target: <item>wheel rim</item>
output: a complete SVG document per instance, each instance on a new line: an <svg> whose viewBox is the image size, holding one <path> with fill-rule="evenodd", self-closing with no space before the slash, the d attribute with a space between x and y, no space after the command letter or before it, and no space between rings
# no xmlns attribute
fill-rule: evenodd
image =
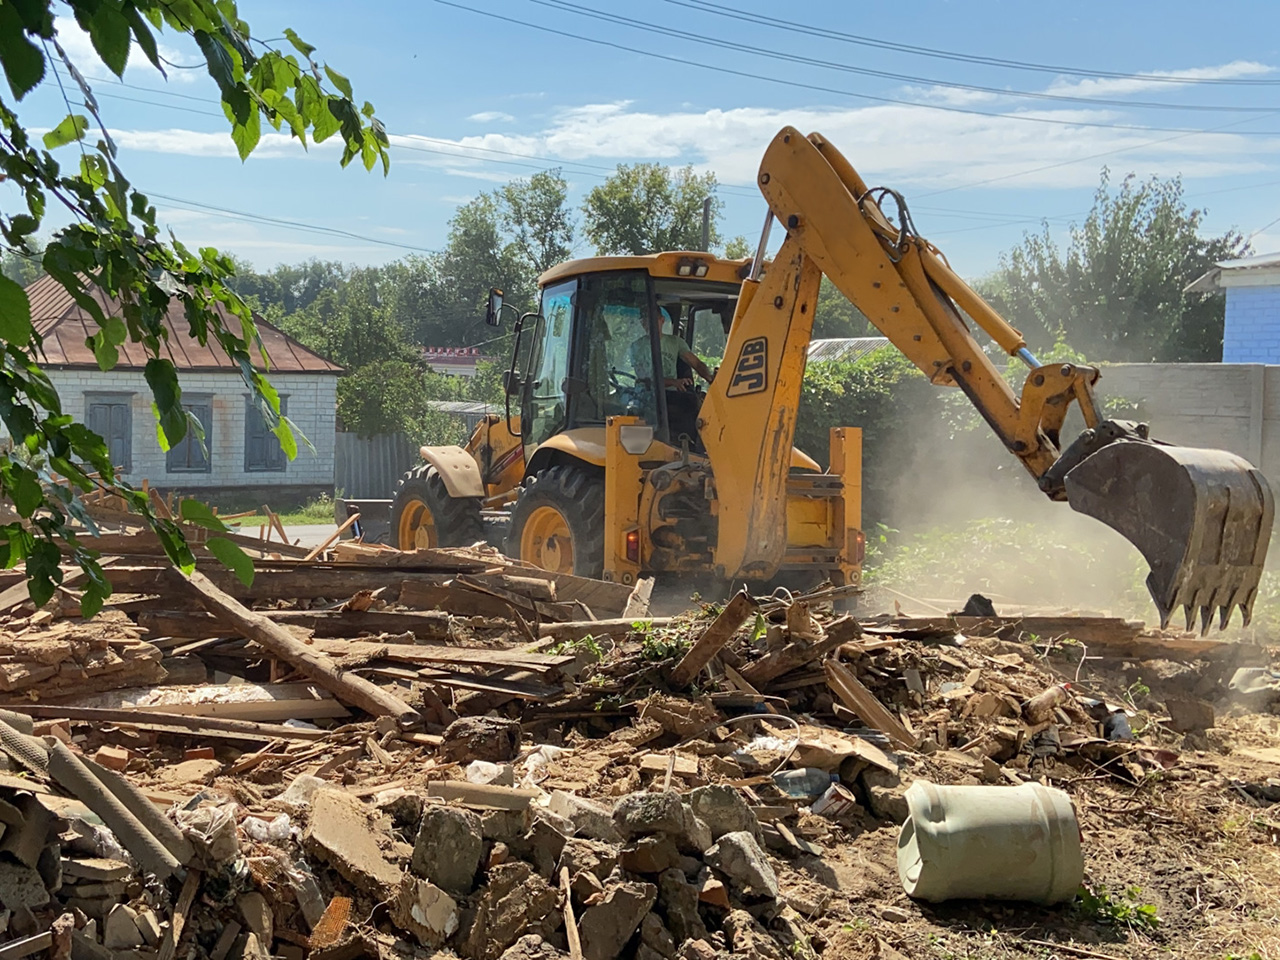
<svg viewBox="0 0 1280 960"><path fill-rule="evenodd" d="M397 533L399 546L403 549L434 548L439 541L433 515L428 507L423 501L414 499L408 502L401 513Z"/></svg>
<svg viewBox="0 0 1280 960"><path fill-rule="evenodd" d="M520 558L548 571L563 573L573 573L574 557L572 537L568 523L559 510L550 506L540 506L532 512L525 523L521 536L521 553Z"/></svg>

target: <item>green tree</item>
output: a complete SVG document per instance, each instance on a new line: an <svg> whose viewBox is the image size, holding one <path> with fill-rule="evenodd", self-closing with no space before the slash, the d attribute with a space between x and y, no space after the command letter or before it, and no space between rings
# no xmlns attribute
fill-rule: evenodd
<svg viewBox="0 0 1280 960"><path fill-rule="evenodd" d="M1218 261L1243 256L1250 247L1236 230L1216 237L1200 236L1205 210L1187 208L1180 179L1139 181L1130 174L1114 191L1105 168L1091 211L1082 225L1072 227L1066 253L1061 252L1045 226L1040 234L1026 236L1020 245L1001 257L999 269L979 284L980 292L1033 342L1050 344L1065 339L1093 360L1146 362L1219 361L1221 356L1224 307L1221 298L1184 293L1184 288Z"/></svg>
<svg viewBox="0 0 1280 960"><path fill-rule="evenodd" d="M724 256L727 259L740 259L753 255L753 249L744 235L737 235L725 243Z"/></svg>
<svg viewBox="0 0 1280 960"><path fill-rule="evenodd" d="M558 169L536 173L527 180L513 181L498 191L500 221L511 239L524 259L524 265L534 277L570 257L575 233L575 224L572 212L567 204L568 184Z"/></svg>
<svg viewBox="0 0 1280 960"><path fill-rule="evenodd" d="M99 65L74 62L58 40L52 0L0 1L0 68L15 103L42 86L73 93L61 96L67 116L43 116L34 121L48 130L38 142L7 101L0 99L0 171L24 204L0 214L3 249L24 257L39 256L42 269L68 290L97 328L89 337L102 370L112 369L126 340L140 344L150 357L145 368L163 447L180 441L189 429L177 374L167 350L165 318L171 306L180 307L193 335L202 343L212 342L232 359L289 456L296 454L296 440L264 371L267 359L247 305L226 285L234 264L211 247L192 252L176 240L164 241L149 198L133 188L118 163L117 148L85 76ZM367 168L389 164L388 141L370 103L358 104L347 77L314 59L315 48L286 28L287 51L255 38L232 0L64 0L58 11L68 10L90 39L101 66L120 78L135 51L163 73L156 34L168 30L192 39L218 88L238 154L245 159L259 143L263 122L306 143L340 137L342 165L359 158ZM195 563L176 523L153 516L146 496L117 478L105 442L67 412L44 371L27 295L19 283L0 273L0 415L16 448L0 454L0 494L13 505L20 519L0 525L0 564L9 568L24 562L32 599L44 604L61 580L59 539L66 542L86 576L81 607L91 616L111 590L94 557L69 524L73 518L93 528L79 497L99 484L122 496L157 532L169 557L186 571ZM53 231L42 253L34 242L52 206L70 218L69 225ZM243 557L228 539L212 538L208 544L243 571ZM185 518L223 529L213 515L193 505ZM109 315L89 290L97 286L120 310ZM55 155L58 148L78 143L80 147Z"/></svg>
<svg viewBox="0 0 1280 960"><path fill-rule="evenodd" d="M718 223L724 204L715 194L717 182L714 172L696 174L691 166L673 171L663 164L643 163L633 165L619 165L615 174L588 193L583 206L585 234L601 255L627 254L638 255L667 250L700 250L702 245L702 213L704 199L712 197L710 243L713 248L720 246Z"/></svg>
<svg viewBox="0 0 1280 960"><path fill-rule="evenodd" d="M459 399L460 379L434 373L423 364L394 359L367 364L340 380L337 389L337 414L340 428L364 436L401 432L409 436L413 441L425 444L456 444L465 441L464 431L456 419L434 408L432 401Z"/></svg>
<svg viewBox="0 0 1280 960"><path fill-rule="evenodd" d="M855 305L851 303L825 274L821 280L817 304L815 309L813 333L814 338L854 338L881 335Z"/></svg>
<svg viewBox="0 0 1280 960"><path fill-rule="evenodd" d="M377 362L410 358L413 353L386 300L384 271L379 268L360 268L350 270L345 281L323 291L306 307L284 317L280 325L284 331L318 353L350 371Z"/></svg>
<svg viewBox="0 0 1280 960"><path fill-rule="evenodd" d="M28 243L31 253L25 253L7 248L0 250L0 273L24 288L42 275L41 258L43 247L36 238L29 238Z"/></svg>

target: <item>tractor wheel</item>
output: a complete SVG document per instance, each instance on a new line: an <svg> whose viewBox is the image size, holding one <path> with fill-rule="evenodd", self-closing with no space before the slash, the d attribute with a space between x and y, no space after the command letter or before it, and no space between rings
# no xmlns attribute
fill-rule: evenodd
<svg viewBox="0 0 1280 960"><path fill-rule="evenodd" d="M435 466L422 464L404 474L395 488L391 514L391 531L397 548L401 550L470 545L485 538L480 498L451 498Z"/></svg>
<svg viewBox="0 0 1280 960"><path fill-rule="evenodd" d="M602 475L588 468L572 465L558 465L539 472L534 479L521 489L511 515L511 529L507 543L507 553L549 571L598 578L602 575L604 546L604 483Z"/></svg>

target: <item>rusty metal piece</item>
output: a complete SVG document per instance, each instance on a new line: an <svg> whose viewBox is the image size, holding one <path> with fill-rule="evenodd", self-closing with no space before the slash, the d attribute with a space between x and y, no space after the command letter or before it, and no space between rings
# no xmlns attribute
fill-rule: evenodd
<svg viewBox="0 0 1280 960"><path fill-rule="evenodd" d="M1235 606L1241 609L1244 625L1249 623L1271 535L1275 500L1265 477L1245 459L1226 452L1125 439L1108 444L1070 470L1065 479L1067 498L1073 509L1106 523L1135 545L1152 568L1146 582L1165 628L1177 608L1183 608L1189 630L1199 612L1201 634L1205 633L1216 609L1221 627L1225 627Z"/></svg>
<svg viewBox="0 0 1280 960"><path fill-rule="evenodd" d="M339 941L348 924L353 900L347 897L336 896L331 899L322 916L313 929L309 939L310 948L314 950L333 945Z"/></svg>

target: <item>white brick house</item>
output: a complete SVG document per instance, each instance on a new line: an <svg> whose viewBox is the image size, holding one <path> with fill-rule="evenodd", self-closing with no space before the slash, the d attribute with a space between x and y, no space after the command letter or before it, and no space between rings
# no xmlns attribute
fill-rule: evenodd
<svg viewBox="0 0 1280 960"><path fill-rule="evenodd" d="M300 440L298 456L289 462L258 411L249 404L249 393L238 371L216 347L201 346L190 334L178 308L170 313L168 349L178 370L184 406L200 421L205 432L204 445L192 434L166 453L157 440L151 393L143 374L146 356L138 344L124 344L116 367L103 372L84 340L99 328L55 280L45 276L27 287L34 324L44 343L45 369L61 397L64 412L81 420L106 439L121 476L137 487L144 479L160 490L198 491L212 498L251 500L264 496L276 502L333 491L337 378L342 370L259 318L257 322L271 365L267 375L282 397L282 410L314 446L314 451ZM108 316L112 309L98 294Z"/></svg>

